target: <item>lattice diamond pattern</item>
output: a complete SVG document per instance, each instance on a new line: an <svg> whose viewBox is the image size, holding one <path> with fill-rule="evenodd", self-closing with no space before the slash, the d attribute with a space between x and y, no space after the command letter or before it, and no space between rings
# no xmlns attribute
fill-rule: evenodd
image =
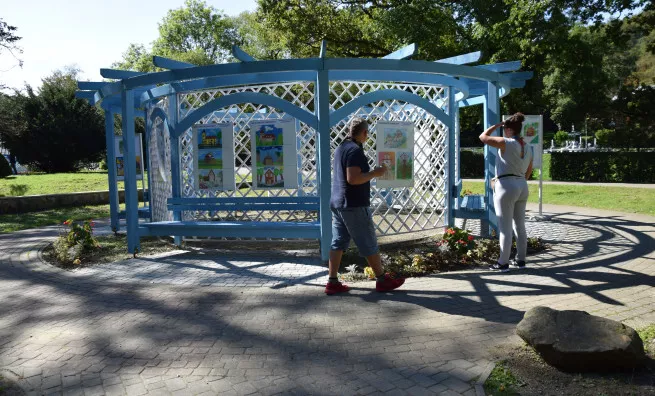
<svg viewBox="0 0 655 396"><path fill-rule="evenodd" d="M172 194L171 160L170 153L171 142L168 129L164 127L164 122L161 118L157 117L152 123L149 135L148 149L150 188L152 192L152 201L151 212L153 221L168 221L172 220L172 213L167 210L167 200ZM165 109L166 103L160 100L157 107L161 107ZM152 113L152 108L148 113L149 119Z"/></svg>
<svg viewBox="0 0 655 396"><path fill-rule="evenodd" d="M378 120L395 121L410 121L416 124L415 149L415 184L413 188L390 189L378 189L373 186L372 206L378 234L383 235L422 231L442 226L446 207L447 155L448 128L421 108L396 100L372 103L359 109L354 115L369 119L372 124L372 136ZM250 103L244 103L223 108L203 117L199 123L211 123L230 122L234 123L234 141L237 190L211 193L195 189L192 133L190 128L180 136L182 195L189 197L236 197L255 196L314 195L318 194L316 162L316 131L297 120L297 130L299 189L253 190L249 183L252 173L250 166L250 138L248 125L252 120L282 118L286 115L278 109ZM295 82L291 83L232 87L191 92L178 95L180 120L213 99L239 92L256 92L279 97L309 111L314 112L314 82ZM331 109L335 110L357 97L376 90L391 89L405 90L424 97L447 112L448 87L387 82L345 81L334 81L330 83L331 95ZM183 214L183 219L262 221L315 221L317 213L304 211L230 212L196 212L188 211ZM331 129L331 155L347 134L347 119L343 119ZM373 165L375 154L374 140L369 140L365 149ZM163 198L164 208L166 199L170 196L170 186L162 186L155 194L168 194Z"/></svg>

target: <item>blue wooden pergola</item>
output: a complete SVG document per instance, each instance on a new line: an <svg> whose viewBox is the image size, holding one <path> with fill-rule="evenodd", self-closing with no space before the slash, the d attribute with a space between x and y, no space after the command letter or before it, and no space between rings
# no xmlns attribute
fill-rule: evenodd
<svg viewBox="0 0 655 396"><path fill-rule="evenodd" d="M495 149L485 146L485 193L476 209L460 199L461 181L459 177L459 107L483 105L485 128L500 121L500 99L514 88L522 88L533 72L517 72L521 66L519 61L473 66L482 55L476 52L430 62L409 60L416 51L416 45L410 45L380 59L347 59L327 58L324 41L319 58L257 61L236 46L232 53L241 62L204 66L199 66L155 56L152 62L165 71L146 73L101 68L101 75L112 82L79 82L77 96L102 107L105 113L112 229L119 230L119 217L114 146L114 114L121 114L125 153L126 226L129 253L139 252L139 237L150 235L173 235L179 243L182 236L303 238L320 239L322 259L327 259L331 235L331 214L329 206L331 183L331 142L350 116L360 114L368 106L387 106L378 114L390 120L389 112L400 110L423 123L424 139L432 146L425 158L441 155L435 165L443 168L438 174L441 184L430 181L437 173L431 172L429 164L424 166L426 183L430 183L431 198L424 201L420 208L425 213L436 205L443 218L442 225L453 226L455 218L478 218L493 229L496 225L490 181L494 174ZM209 116L228 117L232 107L244 103L263 107L260 112L295 118L298 127L313 133L315 173L315 191L308 193L302 190L290 193L295 198L203 197L185 187L183 180L192 169L183 166L182 140L191 127ZM146 121L146 148L155 123L163 124L170 139L170 193L166 198L172 219L163 221L150 215L148 223L139 223L138 195L135 164L134 117L144 117ZM209 213L213 210L265 210L272 208L289 210L315 208L318 212L318 220L306 223L205 221L183 213ZM248 87L283 87L290 93L290 83L305 88L314 101L306 103ZM415 190L402 192L386 191L378 195L390 202L404 202ZM211 100L190 107L188 101L181 103L188 93L205 93ZM348 96L348 100L335 101L335 96L342 95L343 87L362 86L366 88ZM151 204L153 199L151 161L148 180ZM429 143L434 137L446 130L447 134L443 141ZM438 94L425 94L431 87L438 87ZM390 227L388 233L401 228L404 224ZM431 220L426 228L436 227L437 221ZM299 180L303 175L299 158Z"/></svg>

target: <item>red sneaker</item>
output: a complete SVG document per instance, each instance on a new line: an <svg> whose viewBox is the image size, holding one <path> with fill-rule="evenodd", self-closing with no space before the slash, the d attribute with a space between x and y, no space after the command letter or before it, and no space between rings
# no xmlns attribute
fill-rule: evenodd
<svg viewBox="0 0 655 396"><path fill-rule="evenodd" d="M338 293L344 292L348 292L350 289L348 286L340 282L335 283L329 282L328 282L325 288L325 293L328 295L332 295Z"/></svg>
<svg viewBox="0 0 655 396"><path fill-rule="evenodd" d="M404 278L392 278L389 274L385 274L385 277L383 281L376 281L376 290L379 292L385 292L393 290L399 287L404 284L405 280Z"/></svg>

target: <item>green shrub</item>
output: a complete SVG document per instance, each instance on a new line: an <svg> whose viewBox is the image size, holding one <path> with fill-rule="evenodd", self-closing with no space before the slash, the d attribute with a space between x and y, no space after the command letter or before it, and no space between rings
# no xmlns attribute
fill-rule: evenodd
<svg viewBox="0 0 655 396"><path fill-rule="evenodd" d="M557 131L559 132L555 133L554 138L555 144L559 146L563 146L569 138L569 136L568 132L564 131Z"/></svg>
<svg viewBox="0 0 655 396"><path fill-rule="evenodd" d="M551 174L552 180L563 181L597 182L655 183L655 152L553 152L551 156Z"/></svg>
<svg viewBox="0 0 655 396"><path fill-rule="evenodd" d="M472 178L477 179L484 178L484 153L479 151L461 150L460 153L460 174L461 178L471 179Z"/></svg>
<svg viewBox="0 0 655 396"><path fill-rule="evenodd" d="M600 146L605 147L610 147L614 138L616 131L611 129L602 129L595 132L595 136L597 140L597 144Z"/></svg>
<svg viewBox="0 0 655 396"><path fill-rule="evenodd" d="M3 177L11 176L13 173L10 165L5 156L0 154L0 178L5 178Z"/></svg>
<svg viewBox="0 0 655 396"><path fill-rule="evenodd" d="M80 264L80 259L83 253L99 247L99 243L93 235L93 221L84 221L81 225L70 220L66 220L63 224L69 227L68 231L60 235L53 245L55 255L58 261L63 264Z"/></svg>

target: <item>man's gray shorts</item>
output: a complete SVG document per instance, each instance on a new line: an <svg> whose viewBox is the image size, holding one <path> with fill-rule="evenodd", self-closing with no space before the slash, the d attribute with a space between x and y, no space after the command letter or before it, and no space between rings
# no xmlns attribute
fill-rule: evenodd
<svg viewBox="0 0 655 396"><path fill-rule="evenodd" d="M349 246L351 237L353 239L359 251L360 255L366 257L375 254L379 252L375 230L372 218L372 210L368 207L341 208L340 209L332 208L332 237L331 250L346 250Z"/></svg>

